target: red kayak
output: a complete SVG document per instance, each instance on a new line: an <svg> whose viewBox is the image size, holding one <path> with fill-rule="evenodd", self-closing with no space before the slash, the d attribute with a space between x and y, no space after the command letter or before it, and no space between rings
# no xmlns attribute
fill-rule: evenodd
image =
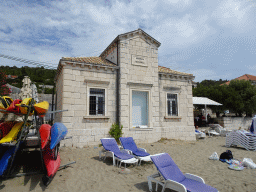
<svg viewBox="0 0 256 192"><path fill-rule="evenodd" d="M14 126L15 122L2 122L4 123L0 123L0 140L8 134L12 128Z"/></svg>
<svg viewBox="0 0 256 192"><path fill-rule="evenodd" d="M7 111L13 112L16 113L21 113L20 109L17 105L16 107L16 104L19 104L23 101L19 99L15 99L10 105L7 109Z"/></svg>
<svg viewBox="0 0 256 192"><path fill-rule="evenodd" d="M60 166L61 161L60 158L59 154L58 153L57 158L55 161L54 154L54 150L50 150L49 144L47 145L46 145L44 150L43 153L43 158L44 162L47 172L47 176L50 181L53 177L54 177Z"/></svg>
<svg viewBox="0 0 256 192"><path fill-rule="evenodd" d="M50 139L51 129L51 125L47 124L42 124L39 130L41 139L41 148L44 149Z"/></svg>

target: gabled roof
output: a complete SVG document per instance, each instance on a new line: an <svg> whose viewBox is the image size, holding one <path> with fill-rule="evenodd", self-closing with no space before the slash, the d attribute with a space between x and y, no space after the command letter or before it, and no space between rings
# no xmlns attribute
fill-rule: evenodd
<svg viewBox="0 0 256 192"><path fill-rule="evenodd" d="M115 43L119 40L121 39L128 38L130 38L128 37L134 35L138 34L142 35L147 39L148 39L152 42L156 44L158 48L160 45L162 44L148 34L141 29L139 27L138 29L133 31L118 35L110 44L101 54L100 56L103 56L108 49Z"/></svg>
<svg viewBox="0 0 256 192"><path fill-rule="evenodd" d="M93 64L105 65L110 66L116 66L116 65L105 59L103 59L100 57L64 57L60 60L65 61L78 62L82 63Z"/></svg>
<svg viewBox="0 0 256 192"><path fill-rule="evenodd" d="M251 75L247 74L244 75L239 77L232 80L243 80L250 81L248 80L255 81L256 81L256 76ZM228 85L230 84L230 81L227 82L221 85L227 84L225 85Z"/></svg>
<svg viewBox="0 0 256 192"><path fill-rule="evenodd" d="M158 66L158 72L163 73L175 74L182 75L186 75L193 76L193 74L192 74L181 72L176 71L166 67L160 66Z"/></svg>
<svg viewBox="0 0 256 192"><path fill-rule="evenodd" d="M104 65L113 67L117 67L115 64L110 61L106 59L104 59L104 55L106 55L106 52L117 43L118 40L122 40L137 35L142 35L145 39L158 47L162 44L159 42L139 28L139 29L133 31L118 35L110 44L101 54L99 57L63 57L60 62L62 61L66 61L75 62L82 64L82 63L100 65ZM185 73L172 70L168 68L162 66L158 66L158 72L161 73L173 74L189 76L194 76L191 74ZM61 67L61 66L59 64L58 69L59 71Z"/></svg>
<svg viewBox="0 0 256 192"><path fill-rule="evenodd" d="M251 75L247 74L244 75L247 76L248 80L255 81L256 81L256 76Z"/></svg>
<svg viewBox="0 0 256 192"><path fill-rule="evenodd" d="M91 64L102 65L112 66L116 66L116 65L112 63L105 59L103 59L100 57L64 57L60 60L65 61L75 62ZM194 76L191 74L185 73L176 71L166 67L160 66L158 66L158 72L161 73L175 74L180 75L185 75Z"/></svg>

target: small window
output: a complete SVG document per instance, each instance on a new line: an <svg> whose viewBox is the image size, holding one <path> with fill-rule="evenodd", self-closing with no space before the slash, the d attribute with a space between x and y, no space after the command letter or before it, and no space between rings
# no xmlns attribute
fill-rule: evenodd
<svg viewBox="0 0 256 192"><path fill-rule="evenodd" d="M178 107L177 98L177 94L167 94L167 106L168 116L178 116Z"/></svg>
<svg viewBox="0 0 256 192"><path fill-rule="evenodd" d="M105 89L102 89L90 88L90 92L89 105L89 115L105 115Z"/></svg>

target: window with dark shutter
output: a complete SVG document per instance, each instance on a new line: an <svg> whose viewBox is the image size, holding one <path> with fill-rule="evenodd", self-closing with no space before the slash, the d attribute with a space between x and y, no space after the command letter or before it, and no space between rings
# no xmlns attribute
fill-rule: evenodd
<svg viewBox="0 0 256 192"><path fill-rule="evenodd" d="M96 96L90 96L90 103L89 114L92 115L96 115Z"/></svg>

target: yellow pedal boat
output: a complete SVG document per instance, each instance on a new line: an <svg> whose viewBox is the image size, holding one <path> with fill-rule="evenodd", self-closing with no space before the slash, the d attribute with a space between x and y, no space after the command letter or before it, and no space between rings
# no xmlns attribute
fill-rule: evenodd
<svg viewBox="0 0 256 192"><path fill-rule="evenodd" d="M32 98L25 98L25 100L24 98L20 104L17 104L15 105L19 107L22 114L27 114L28 112L28 107L22 107L22 105L29 105L32 100ZM34 111L31 111L29 115L30 115L30 116L34 114Z"/></svg>
<svg viewBox="0 0 256 192"><path fill-rule="evenodd" d="M39 102L41 103L34 104L34 108L37 113L40 117L44 117L47 112L49 108L49 103L46 101L42 101L44 102Z"/></svg>
<svg viewBox="0 0 256 192"><path fill-rule="evenodd" d="M11 142L17 139L17 136L19 132L20 131L23 124L23 122L18 122L20 123L16 123L12 128L10 132L4 137L0 140L0 144L3 143Z"/></svg>
<svg viewBox="0 0 256 192"><path fill-rule="evenodd" d="M8 108L13 101L10 97L6 96L2 96L1 98L0 96L0 109L5 110Z"/></svg>

